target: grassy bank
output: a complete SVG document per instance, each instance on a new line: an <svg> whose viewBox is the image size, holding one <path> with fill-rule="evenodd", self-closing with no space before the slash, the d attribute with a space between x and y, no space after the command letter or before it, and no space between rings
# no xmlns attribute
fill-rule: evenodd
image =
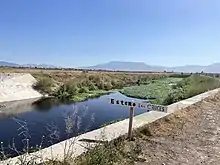
<svg viewBox="0 0 220 165"><path fill-rule="evenodd" d="M185 74L149 73L141 73L137 74L124 72L126 73L114 72L116 73L100 72L81 71L75 72L49 72L43 71L41 72L33 73L34 77L39 81L34 85L34 88L44 94L48 94L56 97L60 99L66 99L76 101L82 101L89 98L95 97L112 92L112 90L118 90L122 93L128 96L138 98L146 99L150 99L152 103L162 104L166 105L187 98L214 88L219 87L219 79L212 77L196 74Z"/></svg>
<svg viewBox="0 0 220 165"><path fill-rule="evenodd" d="M101 72L98 74L83 72L77 74L77 76L69 77L69 75L65 73L61 79L60 74L54 75L44 75L46 74L38 75L35 74L35 78L39 81L34 85L34 88L44 94L48 94L56 97L60 99L66 99L76 101L81 101L92 97L96 97L105 94L109 93L127 86L131 86L139 84L145 84L152 80L157 80L168 76L162 73L160 74L144 74L118 73L112 74L114 73L105 73Z"/></svg>
<svg viewBox="0 0 220 165"><path fill-rule="evenodd" d="M219 79L211 77L206 76L194 75L193 75L186 78L180 79L182 78L169 78L153 81L152 80L150 84L137 86L127 87L122 89L121 92L122 93L126 95L131 97L135 97L143 99L150 99L152 103L167 105L171 104L178 101L185 99L207 91L210 90L220 87L220 83Z"/></svg>
<svg viewBox="0 0 220 165"><path fill-rule="evenodd" d="M150 81L149 84L145 85L135 86L130 87L126 87L119 91L121 92L121 93L131 97L143 99L150 99L152 103L155 103L162 104L164 99L165 98L167 97L169 93L172 89L172 85L174 85L181 81L183 79L181 78L164 78L166 79L156 80Z"/></svg>

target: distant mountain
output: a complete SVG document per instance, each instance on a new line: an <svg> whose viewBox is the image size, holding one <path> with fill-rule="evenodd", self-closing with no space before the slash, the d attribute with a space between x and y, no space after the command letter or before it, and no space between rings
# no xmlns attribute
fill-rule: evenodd
<svg viewBox="0 0 220 165"><path fill-rule="evenodd" d="M206 66L192 65L186 65L184 66L180 66L165 68L169 71L180 72L190 73L191 72L195 73L196 72L200 72L205 71L203 70L207 67Z"/></svg>
<svg viewBox="0 0 220 165"><path fill-rule="evenodd" d="M5 66L14 67L18 67L20 65L13 63L2 61L0 61L0 66Z"/></svg>
<svg viewBox="0 0 220 165"><path fill-rule="evenodd" d="M103 70L120 71L162 71L166 70L167 67L161 66L154 66L148 65L143 62L126 62L116 61L112 61L107 63L101 64L100 64L93 66L85 67L81 67L81 69L86 69Z"/></svg>
<svg viewBox="0 0 220 165"><path fill-rule="evenodd" d="M144 64L146 63L140 62L123 62L117 61L113 61L108 63L103 64L99 64L94 66L86 67L81 67L84 69L93 69L97 70L98 69L103 70L107 70L118 71L116 70L125 71L133 71L146 70L150 70L151 68L151 66Z"/></svg>
<svg viewBox="0 0 220 165"><path fill-rule="evenodd" d="M41 64L24 64L26 65L20 65L20 66L25 67L36 68L34 67L41 68L57 68L57 67L53 65Z"/></svg>
<svg viewBox="0 0 220 165"><path fill-rule="evenodd" d="M216 63L209 65L206 67L205 67L203 71L209 73L215 72L216 73L220 73L220 63Z"/></svg>
<svg viewBox="0 0 220 165"><path fill-rule="evenodd" d="M166 71L183 72L187 73L194 72L192 73L198 72L202 72L216 73L220 73L220 63L215 63L207 66L193 65L178 66L174 67L158 66L154 66L148 65L142 62L128 62L116 61L112 61L110 62L93 66L85 67L81 67L82 69L105 70L118 71L116 70L123 71L158 71L156 72Z"/></svg>
<svg viewBox="0 0 220 165"><path fill-rule="evenodd" d="M22 65L14 63L2 61L0 61L0 66L15 67L25 67L36 68L34 67L41 68L57 68L57 67L53 65L41 64L26 64Z"/></svg>
<svg viewBox="0 0 220 165"><path fill-rule="evenodd" d="M192 73L198 72L215 73L220 73L220 63L214 63L210 65L204 66L196 65L192 65L178 66L174 67L158 66L148 65L143 62L128 62L116 61L112 61L110 62L93 66L83 67L77 68L80 69L84 69L101 70L120 71L151 71L160 72L167 71L182 72L187 73L194 72ZM0 61L0 66L17 67L25 67L36 68L34 67L41 68L62 68L53 65L43 64L31 64L19 65L19 64L2 61Z"/></svg>

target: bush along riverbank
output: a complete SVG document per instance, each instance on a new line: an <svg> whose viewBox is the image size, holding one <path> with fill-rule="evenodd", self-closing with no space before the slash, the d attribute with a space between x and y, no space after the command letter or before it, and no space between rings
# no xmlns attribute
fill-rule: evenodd
<svg viewBox="0 0 220 165"><path fill-rule="evenodd" d="M127 96L141 99L145 99L150 100L151 103L163 104L163 99L167 97L169 93L172 89L172 85L174 85L178 83L178 82L182 80L182 78L165 78L163 79L157 80L153 80L149 82L149 83L145 85L126 87L120 90L121 93Z"/></svg>
<svg viewBox="0 0 220 165"><path fill-rule="evenodd" d="M148 81L161 79L167 77L166 75L154 74L156 75L138 74L107 74L103 73L97 74L91 74L82 72L79 76L73 78L65 79L61 80L63 81L57 81L57 79L53 78L50 76L46 77L46 76L37 77L37 82L33 87L37 90L44 94L47 94L55 97L61 99L76 101L81 101L85 100L89 98L97 97L102 95L114 92L119 90L123 88L123 87L137 85L146 84L150 82Z"/></svg>
<svg viewBox="0 0 220 165"><path fill-rule="evenodd" d="M163 103L164 105L168 105L181 100L189 98L194 96L205 92L211 90L215 89L220 87L220 81L219 79L207 76L194 75L184 79L173 86L171 91L168 95L164 100Z"/></svg>
<svg viewBox="0 0 220 165"><path fill-rule="evenodd" d="M149 99L151 103L166 105L168 105L177 102L181 100L186 99L204 92L220 87L220 83L219 79L207 76L197 75L192 75L185 78L167 78L159 80L154 80L150 83L146 85L144 85L128 87L123 88L120 92L127 96L139 98L144 99Z"/></svg>

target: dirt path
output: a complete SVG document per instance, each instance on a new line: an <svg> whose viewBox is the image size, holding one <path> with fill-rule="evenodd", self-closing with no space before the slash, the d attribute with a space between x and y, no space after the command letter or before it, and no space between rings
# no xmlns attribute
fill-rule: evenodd
<svg viewBox="0 0 220 165"><path fill-rule="evenodd" d="M156 122L146 128L136 135L136 140L133 142L126 142L126 150L135 151L139 159L135 161L135 164L140 165L179 165L177 164L196 165L202 164L209 165L220 165L220 95L219 95L212 99L206 100L198 104L174 114L165 119Z"/></svg>

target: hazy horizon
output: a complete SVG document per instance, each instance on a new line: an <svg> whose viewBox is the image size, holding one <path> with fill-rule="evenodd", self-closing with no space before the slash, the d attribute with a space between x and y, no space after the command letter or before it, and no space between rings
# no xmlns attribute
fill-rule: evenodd
<svg viewBox="0 0 220 165"><path fill-rule="evenodd" d="M220 1L216 0L204 1L206 0L181 0L177 1L173 0L168 0L165 2L161 0L150 1L140 0L136 1L116 0L107 1L97 0L92 1L78 0L74 1L44 0L32 1L24 0L18 1L9 0L0 2L0 61L4 61L21 64L46 64L64 67L75 67L90 66L105 63L112 61L120 61L143 62L149 65L166 66L168 67L190 65L209 65L213 63L220 62L219 48L220 38L220 11L219 9Z"/></svg>
<svg viewBox="0 0 220 165"><path fill-rule="evenodd" d="M99 65L106 64L113 62L131 63L143 63L150 66L155 66L170 67L174 67L189 66L208 66L214 64L220 64L220 62L211 63L206 65L193 64L177 65L172 66L164 65L151 64L141 61L111 61L100 63L94 64L94 65L78 66L77 67L71 66L70 67L66 66L62 66L56 65L49 63L19 63L11 61L0 61L0 63L3 62L11 63L21 65L21 66L24 65L49 65L47 66L51 65L52 66L66 68L64 67L69 68L74 68L87 67Z"/></svg>

